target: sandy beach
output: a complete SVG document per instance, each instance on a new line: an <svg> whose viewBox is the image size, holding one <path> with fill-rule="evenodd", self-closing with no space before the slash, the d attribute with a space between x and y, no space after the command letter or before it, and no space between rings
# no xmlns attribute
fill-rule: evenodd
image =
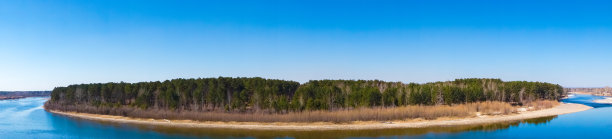
<svg viewBox="0 0 612 139"><path fill-rule="evenodd" d="M607 97L604 99L593 100L593 102L598 103L608 104L612 104L612 97Z"/></svg>
<svg viewBox="0 0 612 139"><path fill-rule="evenodd" d="M478 116L466 118L439 118L435 120L412 119L408 120L382 122L376 121L358 121L350 123L339 124L323 122L309 123L269 123L247 122L205 122L186 120L147 119L118 116L93 114L48 110L49 112L62 115L84 119L105 121L121 123L138 124L183 127L210 128L252 129L257 130L348 130L371 129L407 128L418 128L440 126L469 125L472 124L481 124L512 121L534 118L558 115L577 112L587 110L593 108L581 104L567 103L563 103L558 106L552 108L540 110L523 112L516 114L492 116Z"/></svg>

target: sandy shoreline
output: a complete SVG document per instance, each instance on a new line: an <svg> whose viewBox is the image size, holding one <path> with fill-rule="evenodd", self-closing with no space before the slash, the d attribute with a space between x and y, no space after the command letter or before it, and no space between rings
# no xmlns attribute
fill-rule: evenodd
<svg viewBox="0 0 612 139"><path fill-rule="evenodd" d="M606 97L604 99L600 99L594 100L592 102L604 104L612 104L612 97L611 97L604 95L599 95L594 93L578 92L569 92L572 94L578 94L591 95L598 96L602 96Z"/></svg>
<svg viewBox="0 0 612 139"><path fill-rule="evenodd" d="M608 104L612 104L612 97L607 97L603 99L593 100L593 102L597 103Z"/></svg>
<svg viewBox="0 0 612 139"><path fill-rule="evenodd" d="M255 130L350 130L373 129L406 128L419 128L441 126L470 125L475 124L483 124L501 122L513 121L550 116L558 115L577 112L587 110L593 108L581 104L567 103L563 103L558 106L552 108L534 111L528 111L517 114L494 116L485 116L466 118L441 118L434 120L421 120L417 119L400 121L383 122L371 121L362 122L360 121L343 124L338 124L322 122L312 123L269 123L247 122L205 122L186 120L145 119L139 118L132 118L120 116L103 115L71 112L65 112L50 110L46 110L49 112L62 115L91 120L95 120L121 123L154 125L179 127L212 128L248 129Z"/></svg>

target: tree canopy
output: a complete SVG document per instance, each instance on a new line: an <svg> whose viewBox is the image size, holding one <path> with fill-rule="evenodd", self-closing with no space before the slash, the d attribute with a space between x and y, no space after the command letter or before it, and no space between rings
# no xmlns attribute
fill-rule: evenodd
<svg viewBox="0 0 612 139"><path fill-rule="evenodd" d="M348 109L362 107L391 107L411 105L447 105L485 101L499 101L520 104L540 99L553 100L559 100L564 92L560 85L538 82L515 81L505 82L499 79L459 79L452 81L427 83L423 84L394 82L388 82L377 80L312 80L303 84L293 81L257 78L238 78L220 77L218 78L178 79L153 82L127 83L102 83L71 85L66 87L57 87L52 91L50 103L65 105L83 105L101 107L115 107L126 106L144 109L161 109L181 111L231 111L235 112L254 111L265 111L283 113L294 111Z"/></svg>

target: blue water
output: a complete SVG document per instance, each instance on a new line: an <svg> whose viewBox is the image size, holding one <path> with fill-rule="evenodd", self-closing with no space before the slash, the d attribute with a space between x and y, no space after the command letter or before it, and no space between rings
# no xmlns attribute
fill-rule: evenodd
<svg viewBox="0 0 612 139"><path fill-rule="evenodd" d="M0 138L14 139L33 138L176 138L177 136L163 134L152 131L143 130L133 127L125 125L107 125L85 120L80 120L49 113L44 110L42 106L48 98L23 98L25 99L9 100L0 100Z"/></svg>
<svg viewBox="0 0 612 139"><path fill-rule="evenodd" d="M579 103L595 107L594 109L570 114L512 122L483 125L440 127L413 129L362 130L358 131L267 131L249 130L215 129L178 128L98 122L67 117L49 113L41 107L48 98L29 98L14 100L0 100L0 138L18 139L31 138L464 138L468 139L491 138L551 138L555 139L564 138L607 138L612 137L612 106L590 102L595 99L600 99L604 97L587 95L578 95L562 101L566 102Z"/></svg>

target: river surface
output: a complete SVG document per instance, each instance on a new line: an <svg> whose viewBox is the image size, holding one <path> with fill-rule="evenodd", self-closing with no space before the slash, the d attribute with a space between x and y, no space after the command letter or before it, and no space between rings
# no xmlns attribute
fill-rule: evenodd
<svg viewBox="0 0 612 139"><path fill-rule="evenodd" d="M94 121L72 118L46 112L42 107L47 98L29 98L13 100L0 100L0 138L14 139L37 138L146 138L150 139L161 138L458 138L473 139L506 138L510 139L517 138L551 138L555 139L568 138L612 138L612 106L590 102L595 99L603 99L603 97L587 95L575 95L562 101L566 102L579 103L595 107L594 109L570 114L511 122L482 125L439 127L412 129L358 130L360 131L268 131L246 130L220 129L176 128L142 125L123 124Z"/></svg>

